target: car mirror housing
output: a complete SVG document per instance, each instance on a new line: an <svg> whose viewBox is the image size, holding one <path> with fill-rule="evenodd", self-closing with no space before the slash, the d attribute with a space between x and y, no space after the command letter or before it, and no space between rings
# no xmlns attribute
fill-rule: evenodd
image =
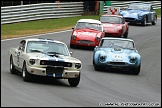
<svg viewBox="0 0 162 108"><path fill-rule="evenodd" d="M70 55L72 55L72 52L70 52Z"/></svg>

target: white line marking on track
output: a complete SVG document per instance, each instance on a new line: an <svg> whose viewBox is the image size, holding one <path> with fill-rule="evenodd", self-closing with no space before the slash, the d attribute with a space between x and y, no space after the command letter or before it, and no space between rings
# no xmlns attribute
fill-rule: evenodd
<svg viewBox="0 0 162 108"><path fill-rule="evenodd" d="M64 32L70 31L72 30L63 30L65 31L53 32L43 34L39 34L30 36L26 36L15 38L8 39L2 40L0 41L5 41L18 39L24 38L35 37L49 34L52 34Z"/></svg>

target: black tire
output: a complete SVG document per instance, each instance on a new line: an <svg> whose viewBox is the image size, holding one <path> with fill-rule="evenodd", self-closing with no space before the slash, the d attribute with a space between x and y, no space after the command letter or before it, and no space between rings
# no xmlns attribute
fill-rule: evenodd
<svg viewBox="0 0 162 108"><path fill-rule="evenodd" d="M141 63L138 67L134 68L131 69L133 75L138 75L140 71Z"/></svg>
<svg viewBox="0 0 162 108"><path fill-rule="evenodd" d="M10 70L11 74L16 74L17 73L14 65L12 55L10 58Z"/></svg>
<svg viewBox="0 0 162 108"><path fill-rule="evenodd" d="M100 66L99 66L94 63L94 67L95 71L100 71L104 70L104 68Z"/></svg>
<svg viewBox="0 0 162 108"><path fill-rule="evenodd" d="M22 70L22 76L24 81L29 82L30 80L31 74L27 71L26 67L26 63L24 62Z"/></svg>
<svg viewBox="0 0 162 108"><path fill-rule="evenodd" d="M146 16L144 16L144 19L142 23L142 26L146 26L147 22Z"/></svg>
<svg viewBox="0 0 162 108"><path fill-rule="evenodd" d="M76 47L72 44L70 44L70 48L74 48Z"/></svg>
<svg viewBox="0 0 162 108"><path fill-rule="evenodd" d="M125 34L124 32L124 38L127 38L128 36L128 30Z"/></svg>
<svg viewBox="0 0 162 108"><path fill-rule="evenodd" d="M157 21L157 17L155 15L155 19L152 23L152 25L156 25Z"/></svg>
<svg viewBox="0 0 162 108"><path fill-rule="evenodd" d="M80 75L76 78L69 78L68 81L70 85L70 86L75 87L79 84L80 80L80 76L82 75L78 74Z"/></svg>
<svg viewBox="0 0 162 108"><path fill-rule="evenodd" d="M121 30L120 37L121 38L123 38L123 34Z"/></svg>

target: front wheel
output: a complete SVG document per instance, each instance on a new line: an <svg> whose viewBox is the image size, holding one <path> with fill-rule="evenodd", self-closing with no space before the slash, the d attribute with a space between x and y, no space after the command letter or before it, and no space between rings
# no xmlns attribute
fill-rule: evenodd
<svg viewBox="0 0 162 108"><path fill-rule="evenodd" d="M75 48L75 45L71 44L70 43L70 48Z"/></svg>
<svg viewBox="0 0 162 108"><path fill-rule="evenodd" d="M24 62L22 70L22 74L23 80L29 82L30 80L31 75L30 74L27 70L26 67L26 63Z"/></svg>
<svg viewBox="0 0 162 108"><path fill-rule="evenodd" d="M144 19L142 23L142 26L146 26L147 23L146 16L144 16Z"/></svg>
<svg viewBox="0 0 162 108"><path fill-rule="evenodd" d="M80 80L80 73L79 76L75 78L69 78L68 80L69 84L73 87L75 87L79 84Z"/></svg>
<svg viewBox="0 0 162 108"><path fill-rule="evenodd" d="M128 36L128 31L124 34L124 38L127 38Z"/></svg>
<svg viewBox="0 0 162 108"><path fill-rule="evenodd" d="M141 63L138 67L134 68L131 69L133 75L138 75L140 71Z"/></svg>

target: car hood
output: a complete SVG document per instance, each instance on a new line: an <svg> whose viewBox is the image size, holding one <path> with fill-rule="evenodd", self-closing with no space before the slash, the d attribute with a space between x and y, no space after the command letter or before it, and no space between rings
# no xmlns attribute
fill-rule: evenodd
<svg viewBox="0 0 162 108"><path fill-rule="evenodd" d="M122 48L117 47L115 48L111 47L113 48L102 48L100 49L106 53L113 54L124 54L128 55L136 51L134 51L134 50Z"/></svg>
<svg viewBox="0 0 162 108"><path fill-rule="evenodd" d="M145 13L147 11L137 10L123 10L125 11L121 11L121 15L122 13L123 17L126 17L137 18L139 13L139 15Z"/></svg>
<svg viewBox="0 0 162 108"><path fill-rule="evenodd" d="M102 23L103 27L106 33L107 32L114 32L116 30L117 32L117 29L122 29L122 24L116 24L106 23Z"/></svg>
<svg viewBox="0 0 162 108"><path fill-rule="evenodd" d="M54 56L43 53L27 53L27 54L30 60L31 59L44 60L58 61L63 62L72 62L76 63L77 61L77 63L81 63L81 61L75 58L70 56L66 56L62 55Z"/></svg>
<svg viewBox="0 0 162 108"><path fill-rule="evenodd" d="M74 35L76 35L78 39L83 40L94 40L97 36L97 35L101 33L101 31L90 29L78 29L74 31Z"/></svg>

